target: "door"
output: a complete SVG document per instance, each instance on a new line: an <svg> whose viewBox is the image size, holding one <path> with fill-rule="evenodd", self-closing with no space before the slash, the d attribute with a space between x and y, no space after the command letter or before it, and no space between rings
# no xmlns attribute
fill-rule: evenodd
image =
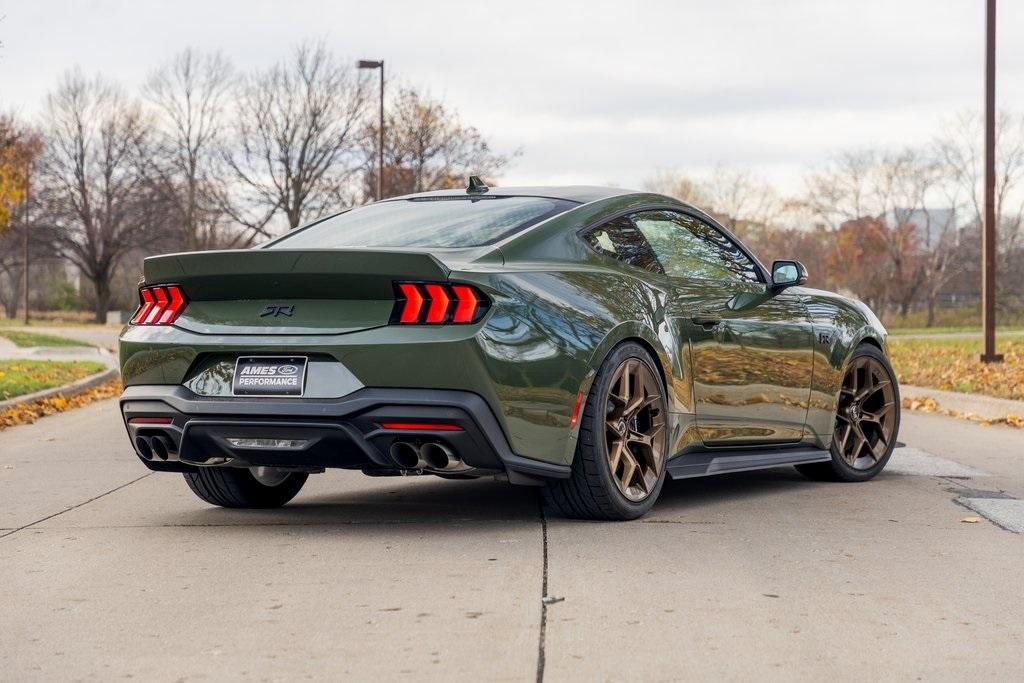
<svg viewBox="0 0 1024 683"><path fill-rule="evenodd" d="M638 229L643 233L674 286L669 310L688 339L694 404L698 433L706 446L732 447L799 442L803 437L810 394L812 366L812 328L804 305L795 294L768 292L761 268L723 232L694 216L672 211L644 211L630 216Z"/></svg>

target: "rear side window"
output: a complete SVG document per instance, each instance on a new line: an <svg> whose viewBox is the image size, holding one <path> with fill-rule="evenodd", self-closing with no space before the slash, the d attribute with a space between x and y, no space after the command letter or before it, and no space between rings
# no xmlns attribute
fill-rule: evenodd
<svg viewBox="0 0 1024 683"><path fill-rule="evenodd" d="M653 249L646 238L628 218L621 217L590 230L583 235L583 239L596 251L605 255L646 271L657 273L664 272Z"/></svg>
<svg viewBox="0 0 1024 683"><path fill-rule="evenodd" d="M632 215L633 222L646 238L668 275L676 277L726 281L761 282L760 271L753 261L731 240L719 230L705 222L688 215L671 211L648 211Z"/></svg>
<svg viewBox="0 0 1024 683"><path fill-rule="evenodd" d="M577 206L573 201L540 197L467 197L456 196L385 201L360 207L297 230L268 245L270 249L370 247L426 247L449 248L482 246L493 243Z"/></svg>

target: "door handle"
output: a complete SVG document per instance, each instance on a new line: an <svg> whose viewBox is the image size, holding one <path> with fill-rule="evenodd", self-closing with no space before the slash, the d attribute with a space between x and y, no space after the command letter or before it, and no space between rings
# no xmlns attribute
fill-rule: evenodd
<svg viewBox="0 0 1024 683"><path fill-rule="evenodd" d="M707 328L716 326L722 322L721 316L709 313L696 313L691 316L691 321L696 324Z"/></svg>

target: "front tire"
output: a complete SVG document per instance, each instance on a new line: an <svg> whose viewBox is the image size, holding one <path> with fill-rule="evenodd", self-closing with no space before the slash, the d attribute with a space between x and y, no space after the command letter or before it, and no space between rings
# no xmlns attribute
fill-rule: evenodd
<svg viewBox="0 0 1024 683"><path fill-rule="evenodd" d="M198 469L194 472L188 472L183 475L191 490L201 499L213 505L229 508L274 508L283 506L297 494L308 478L308 474L300 472L290 472L270 471L274 468L252 468L211 467Z"/></svg>
<svg viewBox="0 0 1024 683"><path fill-rule="evenodd" d="M548 483L543 491L545 504L558 515L579 519L628 520L640 517L652 507L664 483L667 445L667 407L666 392L654 360L646 350L637 343L627 342L616 347L605 361L595 379L582 411L577 449L569 478Z"/></svg>
<svg viewBox="0 0 1024 683"><path fill-rule="evenodd" d="M836 422L830 448L831 461L797 466L798 471L811 479L828 481L859 482L871 479L884 469L896 444L900 420L900 400L898 383L888 359L878 348L870 344L861 344L855 351L846 369L837 405Z"/></svg>

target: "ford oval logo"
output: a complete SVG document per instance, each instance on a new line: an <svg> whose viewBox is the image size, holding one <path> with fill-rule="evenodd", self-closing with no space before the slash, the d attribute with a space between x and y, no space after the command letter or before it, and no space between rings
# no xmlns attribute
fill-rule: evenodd
<svg viewBox="0 0 1024 683"><path fill-rule="evenodd" d="M284 375L292 375L298 373L298 367L293 365L282 365L278 367L278 373Z"/></svg>

